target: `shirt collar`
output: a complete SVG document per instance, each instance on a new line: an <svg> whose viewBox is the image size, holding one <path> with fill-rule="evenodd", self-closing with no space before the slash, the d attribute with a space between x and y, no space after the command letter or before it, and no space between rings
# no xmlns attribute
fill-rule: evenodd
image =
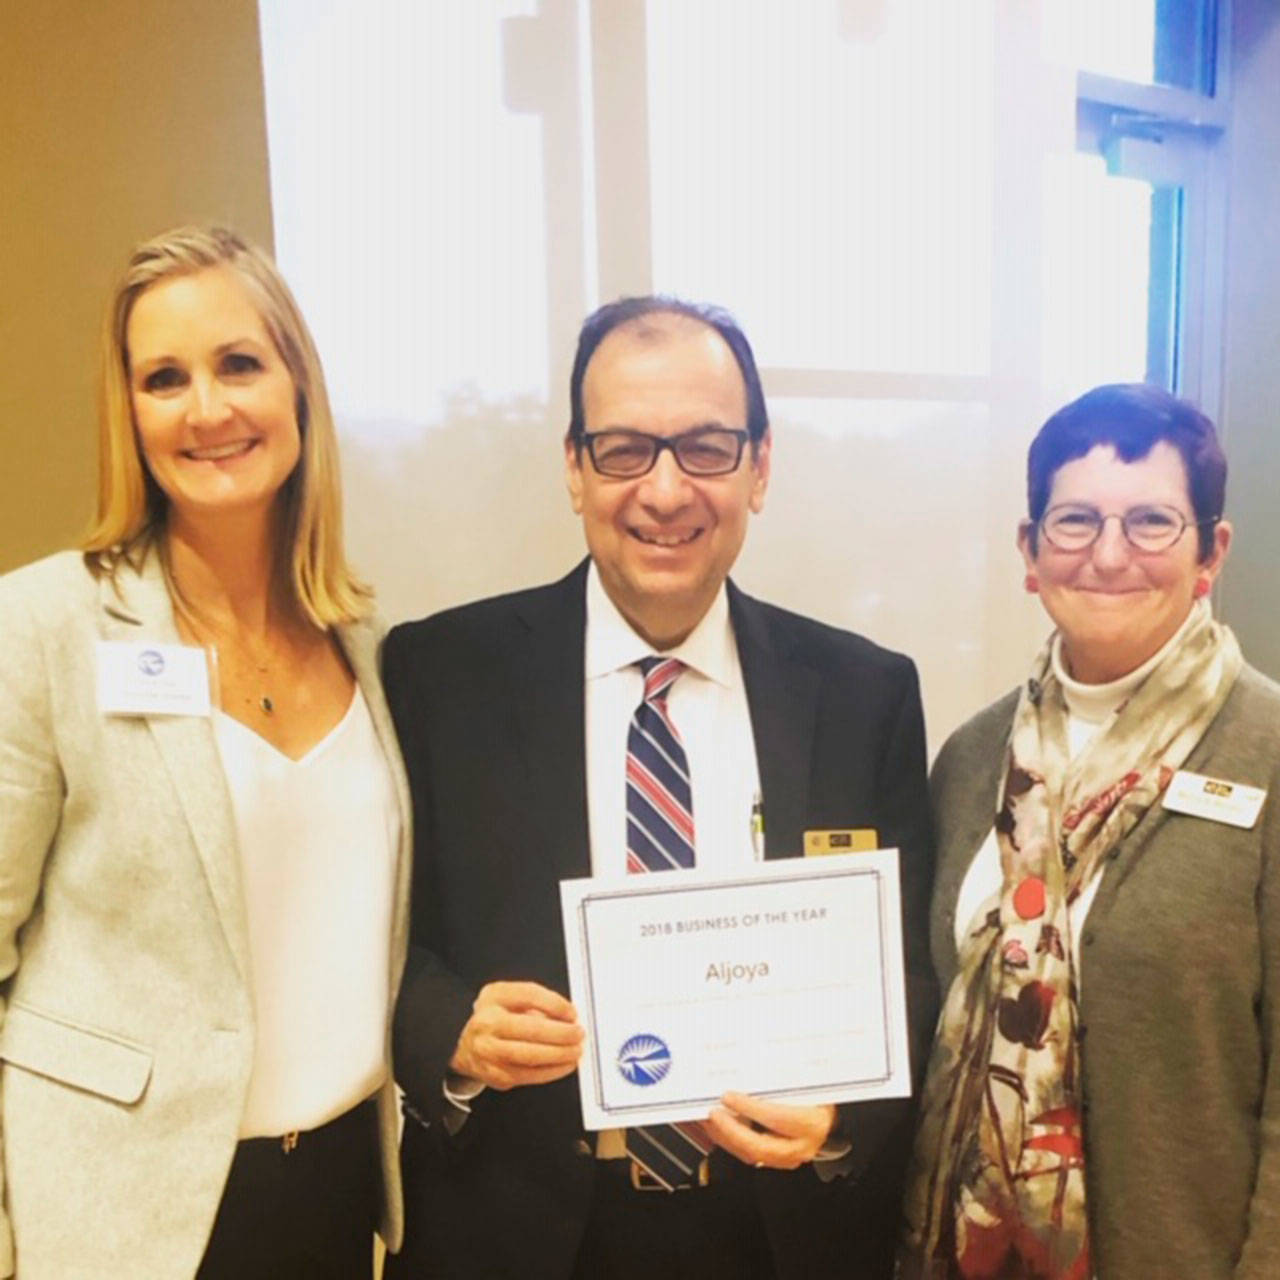
<svg viewBox="0 0 1280 1280"><path fill-rule="evenodd" d="M636 633L607 594L593 560L588 569L586 592L585 676L590 680L624 669L655 652L653 646ZM726 687L733 687L735 651L726 590L722 583L711 605L688 637L680 644L664 652L661 656L677 658L691 670Z"/></svg>

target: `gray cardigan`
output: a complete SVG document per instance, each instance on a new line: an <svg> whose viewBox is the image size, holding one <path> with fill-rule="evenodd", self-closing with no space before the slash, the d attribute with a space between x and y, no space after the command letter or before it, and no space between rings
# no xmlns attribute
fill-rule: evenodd
<svg viewBox="0 0 1280 1280"><path fill-rule="evenodd" d="M1274 1280L1280 1273L1280 1022L1275 1002L1280 994L1280 687L1246 666L1225 705L1183 767L1198 773L1270 790L1253 830L1243 830L1153 807L1110 856L1081 937L1081 1022L1088 1191L1095 1273L1099 1280ZM938 839L938 864L931 916L931 950L944 994L956 971L954 913L961 882L991 828L1017 691L983 710L950 737L935 763L930 782Z"/></svg>

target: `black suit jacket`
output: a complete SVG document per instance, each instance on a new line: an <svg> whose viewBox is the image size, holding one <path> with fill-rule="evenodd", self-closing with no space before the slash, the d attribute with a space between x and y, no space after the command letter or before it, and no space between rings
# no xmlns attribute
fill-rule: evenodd
<svg viewBox="0 0 1280 1280"><path fill-rule="evenodd" d="M394 1060L408 1103L425 1122L408 1121L403 1146L407 1225L406 1249L389 1275L568 1278L589 1208L595 1165L581 1122L576 1075L550 1085L484 1092L456 1137L442 1125L444 1074L479 987L492 980L531 980L568 994L558 882L590 874L584 738L585 562L558 583L458 608L391 631L384 649L384 680L410 780L415 812L415 865L410 953L395 1020ZM729 601L753 727L771 857L800 852L805 829L875 827L883 844L900 847L913 1064L924 1065L936 1005L926 932L932 860L922 715L914 665L866 640L753 600L729 584ZM889 1276L914 1107L897 1100L844 1106L839 1124L853 1145L847 1175L824 1183L811 1168L753 1173L780 1277Z"/></svg>

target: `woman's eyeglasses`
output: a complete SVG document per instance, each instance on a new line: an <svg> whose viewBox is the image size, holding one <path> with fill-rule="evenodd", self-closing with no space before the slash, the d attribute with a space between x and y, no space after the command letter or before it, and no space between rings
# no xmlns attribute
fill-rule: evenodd
<svg viewBox="0 0 1280 1280"><path fill-rule="evenodd" d="M1217 518L1200 521L1192 520L1176 508L1160 504L1133 506L1121 514L1113 513L1105 515L1089 504L1065 503L1048 508L1038 524L1045 538L1057 549L1070 552L1082 551L1092 546L1100 536L1107 520L1114 518L1118 520L1126 540L1139 551L1158 552L1169 549L1180 539L1187 528L1216 524Z"/></svg>

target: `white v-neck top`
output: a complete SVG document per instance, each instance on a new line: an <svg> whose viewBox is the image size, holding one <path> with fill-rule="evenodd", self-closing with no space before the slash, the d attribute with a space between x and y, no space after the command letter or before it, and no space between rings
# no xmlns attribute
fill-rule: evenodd
<svg viewBox="0 0 1280 1280"><path fill-rule="evenodd" d="M359 687L343 719L303 757L295 762L242 723L219 711L213 715L215 734L229 788L238 838L249 933L256 1032L254 1061L240 1137L273 1136L320 1126L370 1095L384 1081L394 867L400 836L400 819L392 778Z"/></svg>

